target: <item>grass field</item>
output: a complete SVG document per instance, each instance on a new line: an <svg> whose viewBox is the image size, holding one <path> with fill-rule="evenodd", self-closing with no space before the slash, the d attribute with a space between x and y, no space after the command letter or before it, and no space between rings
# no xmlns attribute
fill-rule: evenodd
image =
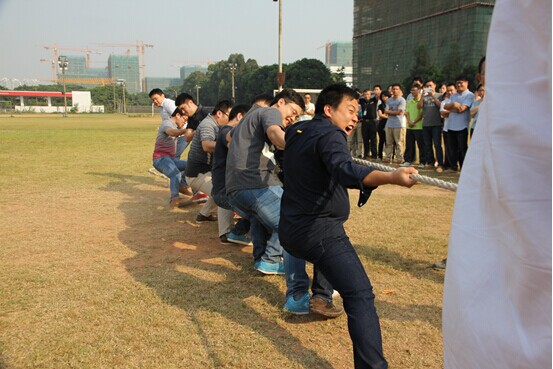
<svg viewBox="0 0 553 369"><path fill-rule="evenodd" d="M285 287L283 277L257 275L252 268L251 248L219 244L215 224L195 224L194 220L199 208L169 209L167 181L148 173L159 117L129 117L118 115L71 115L67 118L56 116L0 116L0 368L353 368L352 350L345 316L333 320L289 316L282 311ZM377 307L381 321L385 354L392 368L443 368L441 321L442 296L444 273L431 270L431 264L446 255L454 193L422 185L409 189L386 187L378 188L364 208L356 208L357 193L351 191L352 213L346 226L351 239L357 249L375 289Z"/></svg>

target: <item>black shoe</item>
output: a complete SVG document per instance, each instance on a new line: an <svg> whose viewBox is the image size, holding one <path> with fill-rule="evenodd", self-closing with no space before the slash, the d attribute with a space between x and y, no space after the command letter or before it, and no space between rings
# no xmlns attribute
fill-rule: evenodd
<svg viewBox="0 0 553 369"><path fill-rule="evenodd" d="M213 215L205 216L200 213L199 213L196 218L196 222L200 223L206 221L217 221L217 216Z"/></svg>

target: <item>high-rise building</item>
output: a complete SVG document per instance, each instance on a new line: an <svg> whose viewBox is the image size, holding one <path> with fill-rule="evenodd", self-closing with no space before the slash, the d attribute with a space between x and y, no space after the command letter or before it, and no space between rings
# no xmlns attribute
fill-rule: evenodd
<svg viewBox="0 0 553 369"><path fill-rule="evenodd" d="M464 0L420 0L410 3L400 0L354 0L353 71L353 82L355 86L365 87L377 84L387 85L396 82L400 82L408 76L414 64L414 51L420 44L425 46L432 62L436 66L442 68L454 51L461 55L463 65L477 65L481 57L485 54L488 32L495 0L480 1Z"/></svg>
<svg viewBox="0 0 553 369"><path fill-rule="evenodd" d="M327 47L326 52L329 55L326 55L327 66L347 67L352 65L352 42L333 42Z"/></svg>
<svg viewBox="0 0 553 369"><path fill-rule="evenodd" d="M203 72L203 73L207 72L208 68L198 65L185 65L187 66L182 66L180 69L180 77L183 82L190 74L191 74L197 71Z"/></svg>
<svg viewBox="0 0 553 369"><path fill-rule="evenodd" d="M108 65L109 75L113 80L118 81L124 80L125 82L126 88L129 93L134 93L141 92L141 83L139 73L139 67L138 56L116 55L110 55L108 59Z"/></svg>
<svg viewBox="0 0 553 369"><path fill-rule="evenodd" d="M65 72L65 78L69 79L102 78L109 78L107 68L86 68L86 60L85 56L78 56L70 55L66 57L68 62L68 66ZM58 79L62 79L62 74L58 69Z"/></svg>

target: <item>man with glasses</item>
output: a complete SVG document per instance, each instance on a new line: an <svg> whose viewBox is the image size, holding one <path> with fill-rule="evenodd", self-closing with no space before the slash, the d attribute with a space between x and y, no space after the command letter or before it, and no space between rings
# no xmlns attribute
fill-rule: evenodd
<svg viewBox="0 0 553 369"><path fill-rule="evenodd" d="M285 89L275 96L270 107L253 106L232 133L232 139L227 157L226 178L226 190L231 204L245 213L256 218L261 224L266 236L262 237L251 230L251 235L254 246L254 269L264 274L285 274L287 288L285 310L294 314L306 314L310 313L309 278L305 270L305 261L284 252L279 239L280 207L283 191L282 184L275 171L277 164L274 153L275 149L282 150L285 146L284 129L296 122L297 116L305 110L305 104L300 94L290 89ZM319 304L312 311L330 318L337 317L343 313L343 309L332 304L333 289L321 273L315 272L312 285L313 296Z"/></svg>
<svg viewBox="0 0 553 369"><path fill-rule="evenodd" d="M228 100L220 100L215 106L211 114L205 117L203 121L199 124L190 145L190 150L188 156L188 162L186 170L186 181L191 187L193 191L200 191L211 196L212 184L211 177L211 172L213 153L215 151L216 141L220 126L226 125L229 121L228 116L233 104ZM196 218L196 222L215 221L219 218L213 214L217 211L221 218L219 222L219 231L226 229L233 218L233 212L229 210L218 208L213 199L210 197L203 206Z"/></svg>
<svg viewBox="0 0 553 369"><path fill-rule="evenodd" d="M444 109L449 112L448 127L448 143L447 143L451 168L454 170L461 169L468 146L468 131L470 120L470 107L474 101L474 94L468 90L468 77L461 76L456 79L456 86L457 92L452 95L450 99L450 103L444 104Z"/></svg>

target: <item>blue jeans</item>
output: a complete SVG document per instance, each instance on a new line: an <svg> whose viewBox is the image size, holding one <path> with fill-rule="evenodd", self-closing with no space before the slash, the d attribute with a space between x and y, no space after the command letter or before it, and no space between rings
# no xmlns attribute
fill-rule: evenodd
<svg viewBox="0 0 553 369"><path fill-rule="evenodd" d="M280 216L280 200L283 192L281 186L271 186L266 188L241 190L228 193L228 199L233 208L235 208L244 213L250 218L254 217L260 222L259 226L252 224L251 233L252 241L254 244L254 261L262 260L273 263L280 262L283 255L283 250L278 238L278 227Z"/></svg>
<svg viewBox="0 0 553 369"><path fill-rule="evenodd" d="M279 186L270 186L265 188L241 190L229 193L228 196L230 204L246 213L254 216L260 222L259 227L252 221L250 232L254 246L254 259L277 263L283 255L284 265L287 289L286 296L300 296L309 291L309 278L305 270L305 260L294 257L283 250L278 237L278 229L280 218L280 206L283 189ZM316 273L314 280L313 292L328 301L331 301L332 289L323 276Z"/></svg>
<svg viewBox="0 0 553 369"><path fill-rule="evenodd" d="M374 304L374 296L371 283L357 254L350 242L348 237L344 236L325 239L315 247L306 251L302 250L301 245L293 249L288 247L296 256L304 258L313 263L315 267L319 269L342 297L345 311L348 317L348 327L353 346L355 368L387 368L388 366L383 354L381 333L379 319Z"/></svg>
<svg viewBox="0 0 553 369"><path fill-rule="evenodd" d="M211 196L216 204L218 206L224 209L236 211L235 212L240 215L241 219L239 219L230 231L236 235L244 235L250 231L250 220L247 214L239 210L232 207L228 200L228 197L224 191L214 193L212 191ZM258 222L254 219L253 221Z"/></svg>
<svg viewBox="0 0 553 369"><path fill-rule="evenodd" d="M187 162L182 160L177 159L174 157L165 156L153 160L153 164L154 168L162 173L168 177L170 181L170 190L171 194L170 201L174 198L179 197L179 185L181 184L187 186L184 174L187 166Z"/></svg>
<svg viewBox="0 0 553 369"><path fill-rule="evenodd" d="M426 156L427 164L433 165L436 160L437 160L439 167L443 166L444 156L443 158L442 141L442 126L429 126L427 127L423 127L423 138ZM436 153L436 158L434 155L434 149Z"/></svg>

